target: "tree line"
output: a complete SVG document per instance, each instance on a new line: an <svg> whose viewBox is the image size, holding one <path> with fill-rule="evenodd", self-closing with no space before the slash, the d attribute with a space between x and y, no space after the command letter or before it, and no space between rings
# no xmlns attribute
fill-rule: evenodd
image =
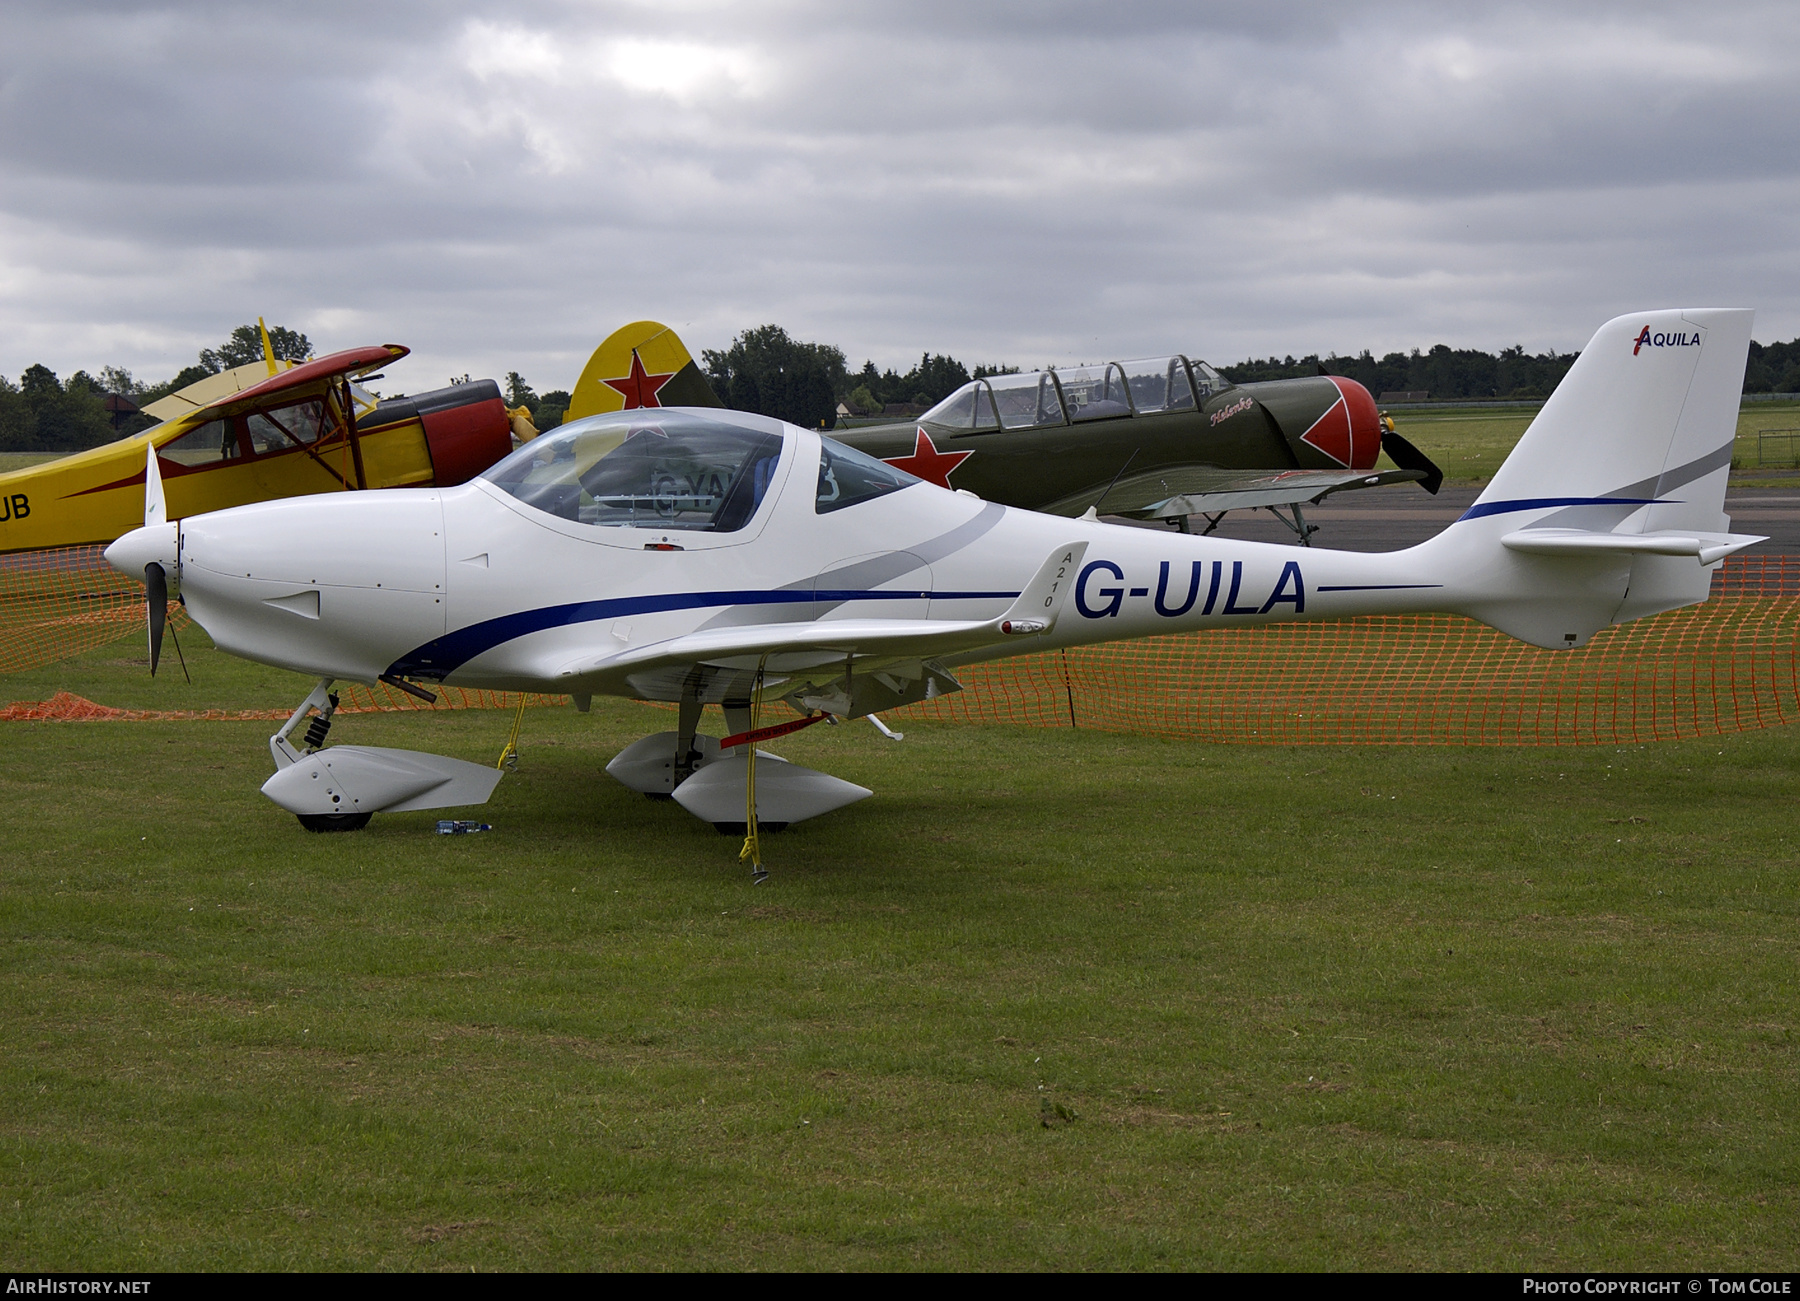
<svg viewBox="0 0 1800 1301"><path fill-rule="evenodd" d="M1375 394L1397 391L1426 391L1434 400L1539 399L1547 397L1580 354L1545 352L1531 355L1518 345L1495 354L1469 349L1454 349L1441 344L1427 351L1391 352L1376 360L1368 350L1354 357L1336 355L1256 359L1218 368L1226 377L1240 383L1312 375L1323 371L1357 380ZM1788 343L1750 344L1743 393L1800 393L1800 339Z"/></svg>
<svg viewBox="0 0 1800 1301"><path fill-rule="evenodd" d="M866 361L859 371L849 370L844 352L833 345L796 340L782 327L770 323L740 332L724 350L703 349L700 366L727 407L765 414L814 429L836 427L839 403L854 415L915 415L975 378L1018 371L1016 366L979 364L971 368L952 356L925 352L905 374ZM80 369L64 381L43 365L30 366L16 383L0 376L0 451L77 451L137 432L155 422L148 416L108 412L108 395L127 397L140 407L225 369L264 359L257 326L241 325L216 348L201 349L196 362L161 383L141 383L123 368L105 366L96 375ZM1355 379L1377 395L1397 391L1428 392L1434 400L1533 399L1547 397L1579 354L1528 353L1519 345L1493 353L1440 346L1403 353L1254 358L1218 369L1234 383L1284 379L1328 372ZM1744 393L1800 393L1800 339L1785 343L1750 344ZM503 387L509 407L526 407L540 430L560 425L571 396L565 389L537 393L518 371L509 371ZM276 358L300 362L313 354L306 334L277 325L268 331Z"/></svg>
<svg viewBox="0 0 1800 1301"><path fill-rule="evenodd" d="M82 369L63 380L40 363L26 369L16 384L0 375L0 452L37 451L74 452L132 435L157 423L152 417L140 413L108 411L105 401L109 396L126 398L139 408L207 377L237 366L265 360L257 325L237 326L219 347L202 349L196 362L164 381L144 383L136 379L127 368L103 366L97 375ZM303 361L312 355L312 345L305 334L278 325L269 329L271 349L278 360Z"/></svg>
<svg viewBox="0 0 1800 1301"><path fill-rule="evenodd" d="M840 404L856 415L879 415L893 406L922 412L974 378L1017 371L1017 367L978 365L971 370L951 356L926 353L904 375L891 368L880 370L869 360L856 373L848 370L844 352L833 345L795 341L780 325L768 324L741 332L726 350L702 350L702 365L717 395L730 408L769 415L812 428L835 428Z"/></svg>
<svg viewBox="0 0 1800 1301"><path fill-rule="evenodd" d="M1354 357L1337 355L1254 359L1217 368L1227 378L1240 383L1283 379L1328 373L1354 379L1378 397L1385 392L1427 392L1433 400L1532 399L1547 398L1579 354L1528 353L1520 346L1503 349L1497 354L1473 349L1453 349L1440 343L1428 351L1392 352L1378 359L1367 350Z"/></svg>

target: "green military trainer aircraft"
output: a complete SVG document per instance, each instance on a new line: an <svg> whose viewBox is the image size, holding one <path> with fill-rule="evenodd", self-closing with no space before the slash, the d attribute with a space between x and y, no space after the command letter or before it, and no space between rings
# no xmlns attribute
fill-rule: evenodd
<svg viewBox="0 0 1800 1301"><path fill-rule="evenodd" d="M992 376L972 381L914 419L834 430L831 436L925 480L996 502L1066 516L1103 514L1143 520L1163 520L1186 532L1197 515L1210 533L1229 510L1269 509L1306 541L1314 531L1302 509L1338 491L1411 481L1436 494L1443 471L1394 430L1361 383L1331 375L1237 385L1203 362L1178 356ZM566 419L627 407L655 406L683 380L681 402L718 401L674 332L656 322L637 322L616 332L597 349L573 395ZM1398 469L1375 469L1383 450Z"/></svg>

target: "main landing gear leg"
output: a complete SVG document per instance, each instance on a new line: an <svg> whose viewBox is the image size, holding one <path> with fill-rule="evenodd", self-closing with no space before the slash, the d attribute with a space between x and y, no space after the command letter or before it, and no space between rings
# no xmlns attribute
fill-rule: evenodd
<svg viewBox="0 0 1800 1301"><path fill-rule="evenodd" d="M727 737L738 735L750 730L752 725L751 718L751 703L747 701L727 701L722 704ZM747 753L747 751L734 751L734 753Z"/></svg>
<svg viewBox="0 0 1800 1301"><path fill-rule="evenodd" d="M1191 534L1190 518L1184 515L1169 518L1165 522L1183 534Z"/></svg>
<svg viewBox="0 0 1800 1301"><path fill-rule="evenodd" d="M673 775L673 785L677 787L691 776L701 757L695 745L695 736L702 716L704 705L700 700L683 697L679 704L679 709ZM673 798L671 794L660 798Z"/></svg>

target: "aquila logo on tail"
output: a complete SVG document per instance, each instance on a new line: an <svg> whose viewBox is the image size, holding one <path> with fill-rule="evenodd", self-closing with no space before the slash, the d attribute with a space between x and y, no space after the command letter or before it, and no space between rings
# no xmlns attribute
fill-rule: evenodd
<svg viewBox="0 0 1800 1301"><path fill-rule="evenodd" d="M1699 346L1702 338L1698 332L1654 333L1646 325L1634 341L1633 355L1636 356L1644 346L1663 347L1676 347Z"/></svg>

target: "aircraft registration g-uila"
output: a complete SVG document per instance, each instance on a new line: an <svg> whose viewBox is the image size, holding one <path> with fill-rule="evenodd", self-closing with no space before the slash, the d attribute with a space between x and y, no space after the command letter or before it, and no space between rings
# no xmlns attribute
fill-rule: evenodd
<svg viewBox="0 0 1800 1301"><path fill-rule="evenodd" d="M460 484L512 450L514 423L493 380L474 381L404 398L378 400L355 381L407 355L408 349L392 344L356 348L295 364L276 361L264 332L265 360L212 376L145 408L162 422L139 434L0 477L0 553L109 542L141 524L149 449L155 452L169 519L292 495L357 489Z"/></svg>
<svg viewBox="0 0 1800 1301"><path fill-rule="evenodd" d="M277 771L262 790L311 829L355 829L376 812L482 803L500 777L498 769L415 752L322 744L331 719L333 681L429 683L568 694L584 710L595 692L678 704L677 727L630 745L608 765L616 779L723 826L792 823L866 796L866 789L757 752L759 740L826 718L852 719L957 690L960 664L1103 641L1279 621L1432 610L1467 615L1537 647L1574 650L1604 627L1705 600L1716 563L1760 538L1730 534L1723 501L1753 313L1737 308L1632 313L1603 325L1475 504L1434 539L1403 551L1369 554L1254 543L1045 515L934 486L833 439L765 417L713 408L633 409L584 418L542 435L460 488L331 494L274 501L165 523L155 474L149 476L146 525L110 546L108 560L152 589L152 654L160 634L157 600L173 588L222 650L316 677L319 683L270 740ZM722 705L728 735L716 740L698 733L705 705ZM783 700L797 717L759 727L754 705Z"/></svg>
<svg viewBox="0 0 1800 1301"><path fill-rule="evenodd" d="M992 376L971 381L913 420L835 431L835 439L939 486L970 491L986 500L1074 517L1092 511L1139 520L1163 520L1187 532L1191 515L1206 516L1208 534L1230 510L1268 508L1306 543L1317 528L1306 523L1303 507L1340 491L1411 481L1436 494L1443 471L1392 427L1363 385L1349 378L1329 375L1234 385L1202 361L1176 356ZM640 321L617 330L597 348L572 393L566 419L646 406L722 405L674 331L654 321ZM1398 469L1376 468L1383 451Z"/></svg>

